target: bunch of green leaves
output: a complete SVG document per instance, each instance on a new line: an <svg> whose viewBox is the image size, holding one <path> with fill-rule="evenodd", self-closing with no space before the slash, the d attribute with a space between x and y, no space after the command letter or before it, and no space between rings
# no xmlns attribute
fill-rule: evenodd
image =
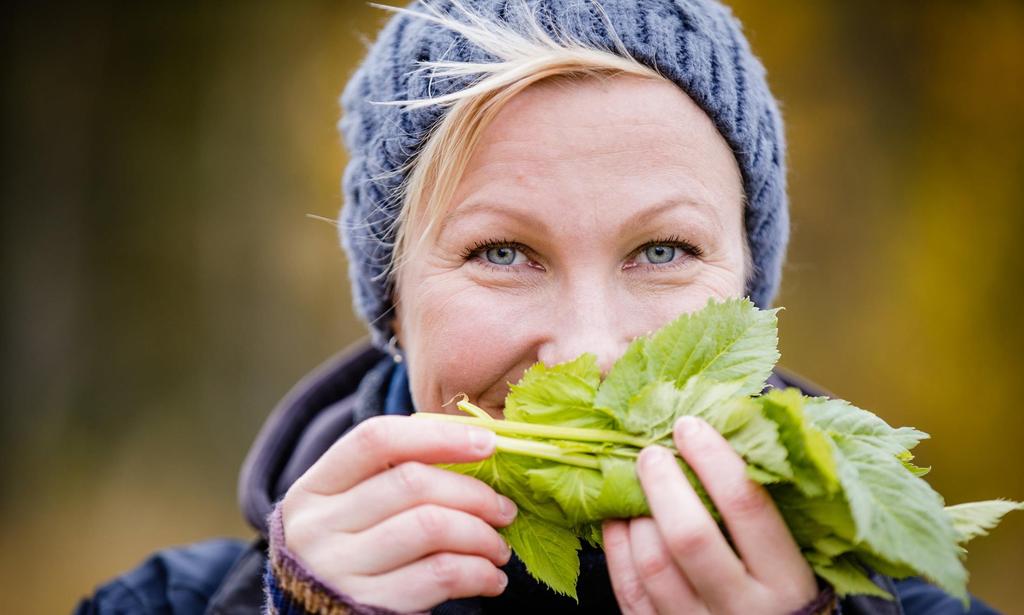
<svg viewBox="0 0 1024 615"><path fill-rule="evenodd" d="M593 354L557 365L535 364L511 390L505 401L504 420L496 420L464 399L458 406L470 416L424 413L417 416L470 423L497 433L499 452L484 461L445 467L478 478L517 503L520 513L502 533L530 573L556 591L575 598L581 541L601 546L601 520L650 515L634 466L641 448L657 443L673 450L672 429L679 416L700 416L722 434L746 462L749 476L768 490L811 567L841 595L856 593L891 597L869 579L868 568L898 578L920 574L960 599L967 600L963 543L995 526L1003 515L1021 504L1000 500L948 506L921 477L927 470L914 466L910 450L928 435L910 427L893 428L875 415L839 399L805 397L797 389L763 389L779 355L777 348L777 310L760 310L747 300L711 301L699 312L682 316L650 336L635 340L602 381ZM721 519L693 472L677 457L679 465L716 520Z"/></svg>

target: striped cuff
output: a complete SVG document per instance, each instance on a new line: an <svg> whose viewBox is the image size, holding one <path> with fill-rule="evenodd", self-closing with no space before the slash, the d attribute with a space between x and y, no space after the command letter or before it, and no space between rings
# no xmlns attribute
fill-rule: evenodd
<svg viewBox="0 0 1024 615"><path fill-rule="evenodd" d="M398 615L394 611L362 604L330 587L302 565L286 547L281 507L278 503L268 520L269 532L269 556L264 575L266 594L266 614L273 615Z"/></svg>

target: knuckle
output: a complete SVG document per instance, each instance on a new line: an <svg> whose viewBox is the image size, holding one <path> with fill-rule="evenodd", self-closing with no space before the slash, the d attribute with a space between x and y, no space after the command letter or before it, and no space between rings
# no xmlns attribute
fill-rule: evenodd
<svg viewBox="0 0 1024 615"><path fill-rule="evenodd" d="M389 434L389 423L383 419L386 417L374 417L363 422L353 430L352 435L358 447L366 451L378 451L387 448L390 439Z"/></svg>
<svg viewBox="0 0 1024 615"><path fill-rule="evenodd" d="M660 551L644 554L637 559L635 563L637 571L640 577L649 580L657 578L666 573L674 566L674 562L670 558L667 553Z"/></svg>
<svg viewBox="0 0 1024 615"><path fill-rule="evenodd" d="M431 558L429 564L429 568L436 584L450 594L458 590L461 580L461 569L457 558L454 554L442 553Z"/></svg>
<svg viewBox="0 0 1024 615"><path fill-rule="evenodd" d="M446 534L447 525L445 521L445 516L440 508L432 505L424 505L416 508L414 513L416 522L420 530L425 537L438 537Z"/></svg>
<svg viewBox="0 0 1024 615"><path fill-rule="evenodd" d="M704 528L695 528L686 527L677 529L665 536L665 541L670 552L684 559L704 551L711 545L712 540L712 536L709 530Z"/></svg>
<svg viewBox="0 0 1024 615"><path fill-rule="evenodd" d="M317 524L308 522L307 519L307 514L299 510L294 510L282 517L282 526L284 531L285 543L291 550L303 550L307 545L316 544L317 540Z"/></svg>
<svg viewBox="0 0 1024 615"><path fill-rule="evenodd" d="M426 495L429 489L425 466L418 462L408 462L398 465L394 470L394 475L397 480L400 491L405 495L410 495L417 498Z"/></svg>
<svg viewBox="0 0 1024 615"><path fill-rule="evenodd" d="M806 584L798 583L789 584L775 588L771 588L763 586L760 587L761 594L768 596L774 594L781 605L791 610L795 610L805 605L816 597L820 593L816 582L811 576Z"/></svg>
<svg viewBox="0 0 1024 615"><path fill-rule="evenodd" d="M620 597L625 611L635 613L642 612L647 598L646 590L639 579L631 579L622 583L620 590Z"/></svg>
<svg viewBox="0 0 1024 615"><path fill-rule="evenodd" d="M753 516L764 512L768 506L768 496L763 490L749 483L743 483L738 488L734 489L732 494L729 498L727 504L727 510L732 513L747 516Z"/></svg>

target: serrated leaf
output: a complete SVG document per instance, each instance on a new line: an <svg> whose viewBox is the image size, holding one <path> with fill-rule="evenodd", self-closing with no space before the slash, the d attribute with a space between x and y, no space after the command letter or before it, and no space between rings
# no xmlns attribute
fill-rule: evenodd
<svg viewBox="0 0 1024 615"><path fill-rule="evenodd" d="M812 567L817 575L829 582L833 587L837 595L841 597L852 594L861 594L875 596L891 600L893 596L872 582L866 572L851 557L842 557L825 563L812 563Z"/></svg>
<svg viewBox="0 0 1024 615"><path fill-rule="evenodd" d="M499 453L487 459L471 463L442 465L446 469L477 478L497 491L513 500L519 508L553 522L560 522L564 517L563 511L554 500L532 490L529 485L528 472L536 469L558 465L551 462L515 455L507 455Z"/></svg>
<svg viewBox="0 0 1024 615"><path fill-rule="evenodd" d="M707 380L702 377L693 377L681 389L671 382L657 381L650 383L632 398L627 413L621 420L626 431L646 438L652 442L664 441L666 445L671 446L672 429L676 420L683 416L695 416L703 418L713 424L730 424L738 420L730 414L734 411L725 403L738 398L739 383ZM740 419L750 420L749 415Z"/></svg>
<svg viewBox="0 0 1024 615"><path fill-rule="evenodd" d="M505 401L504 415L507 420L534 423L556 424L581 428L614 429L620 428L618 422L610 410L594 406L594 400L600 377L595 355L585 354L572 361L551 366L539 363L528 369L519 383L512 385Z"/></svg>
<svg viewBox="0 0 1024 615"><path fill-rule="evenodd" d="M742 397L716 406L717 412L707 412L704 416L713 427L725 436L730 445L748 462L748 475L761 484L766 484L793 479L793 470L788 458L789 453L781 440L778 425L766 417L760 404L751 398Z"/></svg>
<svg viewBox="0 0 1024 615"><path fill-rule="evenodd" d="M627 416L632 398L650 382L647 373L647 364L644 349L646 342L646 338L638 338L631 343L621 358L613 365L607 377L599 386L594 402L596 406L608 408L621 420Z"/></svg>
<svg viewBox="0 0 1024 615"><path fill-rule="evenodd" d="M804 400L804 407L809 421L819 429L826 432L833 432L878 448L892 455L899 455L914 448L920 441L929 438L928 434L909 427L893 428L882 419L843 400L815 397Z"/></svg>
<svg viewBox="0 0 1024 615"><path fill-rule="evenodd" d="M906 469L915 476L922 477L928 474L932 468L928 467L920 467L913 463L914 455L909 451L905 451L897 455L898 458Z"/></svg>
<svg viewBox="0 0 1024 615"><path fill-rule="evenodd" d="M832 435L836 447L838 474L857 529L856 543L868 546L873 553L896 564L905 564L914 568L951 594L966 601L967 574L959 558L949 517L944 513L942 499L927 483L909 473L895 456L879 455L877 447L861 438L842 435Z"/></svg>
<svg viewBox="0 0 1024 615"><path fill-rule="evenodd" d="M707 380L740 382L739 393L751 395L760 392L779 357L778 350L776 310L757 310L748 299L732 299L720 302L709 299L707 305L700 311L682 316L652 335L644 347L648 374L651 380L671 381L681 387L692 377L701 376Z"/></svg>
<svg viewBox="0 0 1024 615"><path fill-rule="evenodd" d="M603 531L601 522L594 522L578 527L575 531L577 535L591 546L596 548L603 549Z"/></svg>
<svg viewBox="0 0 1024 615"><path fill-rule="evenodd" d="M596 503L605 481L601 471L587 468L569 467L558 464L551 464L545 467L529 470L527 474L529 485L535 492L548 495L559 505L564 512L566 521L573 527L602 518L596 513Z"/></svg>
<svg viewBox="0 0 1024 615"><path fill-rule="evenodd" d="M533 577L546 584L558 593L569 596L578 601L576 587L579 570L578 552L581 546L579 539L571 530L525 511L520 511L513 523L499 530L502 535Z"/></svg>
<svg viewBox="0 0 1024 615"><path fill-rule="evenodd" d="M649 515L649 507L641 485L637 476L635 460L613 457L605 457L600 460L601 470L604 480L602 487L594 504L599 519L612 518L630 518Z"/></svg>
<svg viewBox="0 0 1024 615"><path fill-rule="evenodd" d="M1001 499L967 503L945 507L945 511L950 518L957 543L963 544L978 536L984 536L999 523L1004 515L1014 510L1024 510L1024 503Z"/></svg>
<svg viewBox="0 0 1024 615"><path fill-rule="evenodd" d="M812 424L804 408L804 398L797 389L773 390L757 399L768 419L777 426L780 441L785 448L794 483L808 497L826 496L835 492L839 486L836 464L831 443L826 435Z"/></svg>

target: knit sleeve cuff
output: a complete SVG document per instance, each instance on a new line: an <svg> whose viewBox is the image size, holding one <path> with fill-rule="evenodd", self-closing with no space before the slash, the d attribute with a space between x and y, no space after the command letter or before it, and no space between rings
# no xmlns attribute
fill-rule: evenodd
<svg viewBox="0 0 1024 615"><path fill-rule="evenodd" d="M792 612L791 615L829 615L836 612L837 604L837 598L831 585L823 580L819 579L819 591L818 595L802 608Z"/></svg>
<svg viewBox="0 0 1024 615"><path fill-rule="evenodd" d="M281 505L277 504L269 518L269 555L264 578L266 594L266 614L274 615L398 615L395 611L363 604L329 586L303 565L288 549L285 542Z"/></svg>

